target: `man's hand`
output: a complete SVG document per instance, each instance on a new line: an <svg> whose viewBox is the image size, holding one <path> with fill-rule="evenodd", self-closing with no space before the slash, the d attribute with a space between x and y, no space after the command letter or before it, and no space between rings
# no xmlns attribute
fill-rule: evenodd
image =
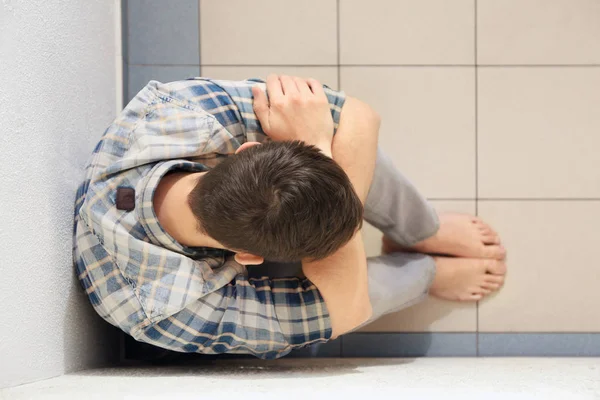
<svg viewBox="0 0 600 400"><path fill-rule="evenodd" d="M260 122L265 133L275 141L294 140L299 140L317 147L331 157L331 146L333 135L333 121L327 97L321 84L315 79L306 80L296 77L272 75L267 78L267 86L268 99L264 92L256 86L251 89L254 96L254 110Z"/></svg>

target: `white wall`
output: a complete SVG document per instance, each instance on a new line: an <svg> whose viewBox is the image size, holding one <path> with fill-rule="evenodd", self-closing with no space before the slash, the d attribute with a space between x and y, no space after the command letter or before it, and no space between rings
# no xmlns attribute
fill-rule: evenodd
<svg viewBox="0 0 600 400"><path fill-rule="evenodd" d="M81 0L61 1L1 0L0 5L0 388L59 375L71 371L101 364L109 360L117 349L115 330L96 316L74 275L71 256L72 213L74 194L82 175L82 168L97 141L114 117L120 95L116 59L121 55L118 43L119 6L116 0Z"/></svg>

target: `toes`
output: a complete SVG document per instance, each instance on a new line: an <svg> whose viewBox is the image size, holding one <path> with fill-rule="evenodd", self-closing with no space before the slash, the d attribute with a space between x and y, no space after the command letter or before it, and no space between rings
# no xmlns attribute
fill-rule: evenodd
<svg viewBox="0 0 600 400"><path fill-rule="evenodd" d="M482 286L473 291L473 294L476 294L487 295L493 292L491 290Z"/></svg>
<svg viewBox="0 0 600 400"><path fill-rule="evenodd" d="M498 275L502 275L506 274L506 265L504 262L495 260L485 260L485 264L484 265L487 273Z"/></svg>
<svg viewBox="0 0 600 400"><path fill-rule="evenodd" d="M473 294L464 295L459 297L459 300L462 301L478 301L482 299L483 298L483 294L477 293L471 293Z"/></svg>
<svg viewBox="0 0 600 400"><path fill-rule="evenodd" d="M490 233L494 235L497 235L496 231L488 224L478 217L475 217L472 221L481 231L486 233Z"/></svg>
<svg viewBox="0 0 600 400"><path fill-rule="evenodd" d="M478 227L479 230L482 235L493 235L494 233L489 228L485 227Z"/></svg>
<svg viewBox="0 0 600 400"><path fill-rule="evenodd" d="M496 291L500 289L501 285L497 283L487 282L482 284L482 288L486 289L490 291Z"/></svg>
<svg viewBox="0 0 600 400"><path fill-rule="evenodd" d="M491 259L502 260L506 258L506 250L503 246L499 245L486 245L482 250L482 257L484 258Z"/></svg>
<svg viewBox="0 0 600 400"><path fill-rule="evenodd" d="M505 280L505 276L504 275L500 275L486 274L484 278L484 282L494 284L503 285Z"/></svg>
<svg viewBox="0 0 600 400"><path fill-rule="evenodd" d="M500 240L499 236L492 233L483 233L482 236L482 242L485 244L494 244L498 245L500 244Z"/></svg>

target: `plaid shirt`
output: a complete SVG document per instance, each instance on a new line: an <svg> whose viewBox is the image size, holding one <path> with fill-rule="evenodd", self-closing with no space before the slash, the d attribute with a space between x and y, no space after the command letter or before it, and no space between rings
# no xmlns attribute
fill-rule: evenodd
<svg viewBox="0 0 600 400"><path fill-rule="evenodd" d="M265 84L258 80L235 82L197 78L167 84L151 81L126 107L104 134L94 150L86 171L85 179L78 189L75 205L74 232L74 258L78 277L96 311L106 320L140 341L180 352L253 354L261 358L278 358L298 347L328 341L332 332L327 306L315 285L307 279L294 278L274 279L267 278L249 279L246 267L235 262L230 253L218 249L185 247L178 243L160 226L153 208L153 195L161 178L173 170L196 172L206 170L234 152L244 141L263 141L267 139L253 111L251 86ZM131 211L116 209L116 192L119 187L135 188L135 208ZM345 96L326 87L336 128Z"/></svg>

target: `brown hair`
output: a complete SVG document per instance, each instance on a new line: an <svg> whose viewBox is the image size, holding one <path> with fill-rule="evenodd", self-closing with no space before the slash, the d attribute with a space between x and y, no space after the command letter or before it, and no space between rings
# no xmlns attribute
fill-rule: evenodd
<svg viewBox="0 0 600 400"><path fill-rule="evenodd" d="M305 259L322 259L333 253L350 240L362 224L363 207L348 177L338 164L314 147L298 141L290 142L269 142L246 149L234 156L229 157L202 176L188 198L193 213L197 219L201 230L231 250L242 251L260 256L272 261L290 262Z"/></svg>

